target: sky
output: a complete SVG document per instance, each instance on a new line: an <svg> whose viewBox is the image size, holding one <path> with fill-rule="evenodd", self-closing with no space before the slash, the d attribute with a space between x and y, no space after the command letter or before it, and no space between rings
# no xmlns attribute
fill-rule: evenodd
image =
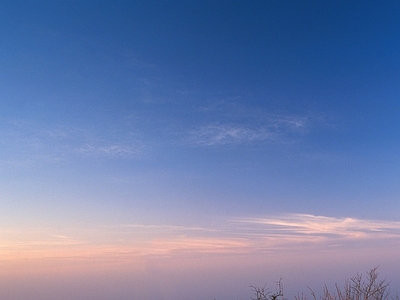
<svg viewBox="0 0 400 300"><path fill-rule="evenodd" d="M396 1L230 1L221 0L121 1L63 0L13 1L0 2L0 298L5 300L195 299L250 299L252 292L250 285L270 287L272 292L281 277L288 299L311 288L319 292L325 284L344 283L345 279L379 265L379 272L391 282L391 290L400 292L399 270L400 222L400 84L400 4Z"/></svg>

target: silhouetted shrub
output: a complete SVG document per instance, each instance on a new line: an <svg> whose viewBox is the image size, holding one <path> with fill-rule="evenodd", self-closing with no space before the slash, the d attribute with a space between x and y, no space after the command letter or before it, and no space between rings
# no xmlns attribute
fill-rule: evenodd
<svg viewBox="0 0 400 300"><path fill-rule="evenodd" d="M392 296L390 295L389 284L385 279L378 279L379 274L377 271L378 267L376 267L367 272L365 277L361 274L358 273L351 278L346 280L344 286L340 287L337 283L335 286L335 291L332 293L327 286L324 287L322 296L317 297L314 291L310 288L311 295L313 300L400 300L398 295ZM266 287L258 287L251 285L250 287L253 291L255 297L251 298L253 300L288 300L284 297L283 290L282 279L280 279L277 284L277 290L275 293L271 293ZM306 294L300 294L294 298L296 300L309 300Z"/></svg>

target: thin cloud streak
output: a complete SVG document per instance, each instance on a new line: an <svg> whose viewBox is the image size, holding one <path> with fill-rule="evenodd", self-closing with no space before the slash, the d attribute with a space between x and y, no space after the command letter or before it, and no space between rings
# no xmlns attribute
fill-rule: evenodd
<svg viewBox="0 0 400 300"><path fill-rule="evenodd" d="M400 222L363 220L352 218L335 218L323 216L318 216L303 214L293 214L274 218L239 219L238 222L262 226L264 230L271 232L278 232L289 236L294 235L317 236L344 238L352 239L375 238L400 238Z"/></svg>
<svg viewBox="0 0 400 300"><path fill-rule="evenodd" d="M47 229L30 230L26 233L17 235L11 230L2 233L3 242L0 251L3 261L17 260L25 258L32 259L36 258L41 259L48 257L54 259L80 259L85 258L97 260L103 258L112 261L129 260L148 257L184 257L196 255L243 255L293 253L300 251L345 251L361 245L363 249L372 248L379 248L382 241L387 245L400 245L400 222L364 220L352 218L338 218L300 214L290 214L266 218L245 218L217 223L209 227L190 227L170 225L122 224L118 226L101 226L97 228L85 229L71 229L63 232Z"/></svg>

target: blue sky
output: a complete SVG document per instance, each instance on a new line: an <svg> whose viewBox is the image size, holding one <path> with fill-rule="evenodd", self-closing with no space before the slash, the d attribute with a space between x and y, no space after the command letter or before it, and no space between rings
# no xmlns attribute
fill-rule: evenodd
<svg viewBox="0 0 400 300"><path fill-rule="evenodd" d="M229 286L231 270L248 270L233 279L244 284L245 293L253 266L260 268L267 252L273 259L275 269L286 273L269 277L261 271L255 274L274 280L287 276L289 281L337 280L380 264L388 274L395 274L395 257L390 251L399 243L400 147L399 95L400 5L394 1L336 1L332 2L296 1L3 1L0 5L1 66L0 95L0 226L3 239L3 264L18 264L31 257L43 265L43 274L58 274L59 278L84 269L91 274L101 260L108 261L105 274L132 274L140 260L147 261L139 269L147 274L141 279L144 286L158 280L168 286L163 299L184 299L177 281L169 282L168 265L177 260L185 269L176 269L177 278L205 278L207 271L196 273L204 254L227 272L217 271L213 282ZM311 267L301 261L289 263L284 253L305 258L320 257L323 262L326 250L345 266L338 279L319 274L317 262ZM18 287L2 282L3 294L15 300ZM220 297L221 290L216 287L198 299ZM351 263L344 259L360 249L366 253ZM114 261L136 261L121 271ZM31 270L27 267L18 275L29 283ZM99 298L82 287L82 299ZM75 272L60 266L64 260L72 262ZM318 276L301 278L304 268ZM235 255L249 257L239 266ZM163 276L148 271L154 264ZM190 282L191 289L198 290L207 280L197 286ZM37 298L50 297L31 291ZM79 268L81 260L88 262Z"/></svg>

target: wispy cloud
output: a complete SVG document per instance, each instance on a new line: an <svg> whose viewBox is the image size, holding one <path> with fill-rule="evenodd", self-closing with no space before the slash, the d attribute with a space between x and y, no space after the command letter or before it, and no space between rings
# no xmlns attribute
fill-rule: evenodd
<svg viewBox="0 0 400 300"><path fill-rule="evenodd" d="M256 122L249 120L242 122L215 122L204 125L190 131L190 140L195 144L205 146L210 146L232 144L250 143L260 141L275 143L284 143L293 142L293 140L307 133L314 126L316 121L309 116L288 116L270 115L264 117Z"/></svg>
<svg viewBox="0 0 400 300"><path fill-rule="evenodd" d="M191 132L191 139L195 144L207 146L229 144L233 143L250 142L256 140L264 140L270 136L267 132L263 132L248 128L230 124L211 124L209 125L203 126L200 128Z"/></svg>
<svg viewBox="0 0 400 300"><path fill-rule="evenodd" d="M139 156L143 153L144 143L135 135L129 131L123 132L104 132L100 130L91 130L72 126L55 124L45 126L36 122L28 120L3 120L4 125L0 132L2 148L6 155L2 156L1 164L21 165L24 164L34 164L45 161L52 162L61 160L72 155L99 156L114 158L134 158Z"/></svg>
<svg viewBox="0 0 400 300"><path fill-rule="evenodd" d="M87 155L107 156L112 157L135 157L139 156L142 152L143 144L138 142L133 145L127 142L119 142L101 141L97 141L99 142L86 143L75 149L75 152L81 153Z"/></svg>

